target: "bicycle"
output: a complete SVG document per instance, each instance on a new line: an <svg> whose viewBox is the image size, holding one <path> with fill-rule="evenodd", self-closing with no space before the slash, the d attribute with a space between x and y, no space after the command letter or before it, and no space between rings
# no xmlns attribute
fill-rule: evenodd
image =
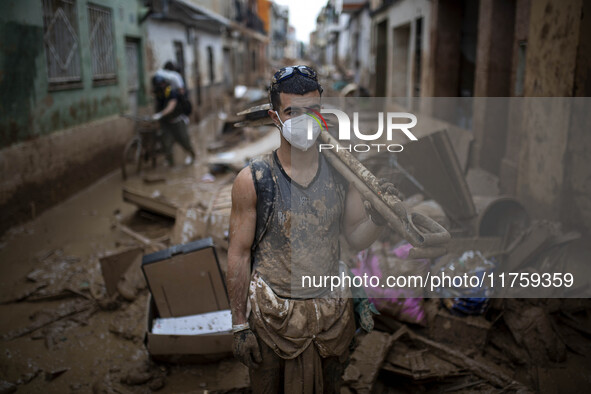
<svg viewBox="0 0 591 394"><path fill-rule="evenodd" d="M157 156L164 153L161 138L162 133L159 126L158 122L153 121L150 116L120 115L123 117L134 120L134 135L130 141L126 144L123 152L121 168L124 181L130 176L140 174L143 163L151 162L153 168L155 168L157 163Z"/></svg>

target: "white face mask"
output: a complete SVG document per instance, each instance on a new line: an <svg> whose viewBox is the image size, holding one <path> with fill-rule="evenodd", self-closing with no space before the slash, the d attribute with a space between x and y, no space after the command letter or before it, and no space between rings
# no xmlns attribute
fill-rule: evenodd
<svg viewBox="0 0 591 394"><path fill-rule="evenodd" d="M313 146L321 131L320 126L316 120L304 114L287 120L283 123L281 120L278 113L275 111L282 126L281 128L281 132L283 136L293 147L303 151L306 151Z"/></svg>

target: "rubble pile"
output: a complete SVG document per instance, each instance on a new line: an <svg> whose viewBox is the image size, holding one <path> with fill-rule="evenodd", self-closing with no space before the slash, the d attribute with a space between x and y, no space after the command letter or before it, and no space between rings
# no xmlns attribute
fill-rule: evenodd
<svg viewBox="0 0 591 394"><path fill-rule="evenodd" d="M579 347L588 341L589 299L532 298L527 286L513 292L511 298L504 297L500 289L482 283L477 288L460 286L427 288L367 288L367 295L381 313L375 317L377 332L366 334L353 354L351 363L344 374L348 392L472 392L476 391L527 392L550 392L567 391L574 387L574 380L582 379L587 373L551 384L553 373L581 363L588 372L589 346ZM578 233L564 231L560 223L531 219L522 203L510 197L499 196L495 177L478 169L464 177L452 150L446 150L445 131L420 140L411 148L417 155L408 155L393 170L371 156L365 160L375 173L397 180L401 191L409 197L404 201L407 207L419 210L445 226L453 235L445 254L431 259L413 259L409 257L410 244L393 233L386 234L369 249L349 256L355 274L386 276L441 274L487 278L505 272L517 273L572 272L585 265L589 251ZM384 354L375 352L368 354L360 347L377 340L382 341ZM439 156L433 160L449 163L443 166L426 159L425 150L436 148ZM583 273L569 291L575 292L589 285ZM549 297L557 297L556 289L544 293Z"/></svg>

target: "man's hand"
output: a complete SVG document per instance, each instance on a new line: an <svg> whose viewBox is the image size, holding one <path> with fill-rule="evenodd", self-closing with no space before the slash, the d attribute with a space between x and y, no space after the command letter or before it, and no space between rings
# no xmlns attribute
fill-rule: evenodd
<svg viewBox="0 0 591 394"><path fill-rule="evenodd" d="M234 344L233 351L234 355L238 360L249 368L257 368L262 361L262 358L259 346L255 335L250 329L246 329L234 333L234 339L233 337Z"/></svg>
<svg viewBox="0 0 591 394"><path fill-rule="evenodd" d="M162 113L158 112L160 113L157 113L153 114L151 118L153 121L157 121L162 118Z"/></svg>
<svg viewBox="0 0 591 394"><path fill-rule="evenodd" d="M378 181L380 188L381 193L386 194L392 195L402 200L403 196L394 185L388 179L384 178L380 178ZM382 226L386 224L386 220L381 216L368 200L363 202L366 211L372 222L378 226Z"/></svg>
<svg viewBox="0 0 591 394"><path fill-rule="evenodd" d="M395 185L385 178L379 178L378 181L382 193L387 194L393 195L402 200L403 198L402 194L401 193L395 186Z"/></svg>

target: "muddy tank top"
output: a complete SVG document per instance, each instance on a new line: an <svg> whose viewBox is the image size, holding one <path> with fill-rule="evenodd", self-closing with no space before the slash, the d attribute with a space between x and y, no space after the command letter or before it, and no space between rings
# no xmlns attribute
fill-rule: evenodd
<svg viewBox="0 0 591 394"><path fill-rule="evenodd" d="M328 289L324 286L319 286L319 279L329 275L338 275L339 269L338 265L340 249L339 241L345 196L345 180L326 162L323 155L319 155L318 170L313 180L306 186L299 185L286 174L275 152L260 159L256 165L250 164L257 193L257 226L255 244L253 255L253 267L278 296L293 298L313 298L322 296Z"/></svg>

